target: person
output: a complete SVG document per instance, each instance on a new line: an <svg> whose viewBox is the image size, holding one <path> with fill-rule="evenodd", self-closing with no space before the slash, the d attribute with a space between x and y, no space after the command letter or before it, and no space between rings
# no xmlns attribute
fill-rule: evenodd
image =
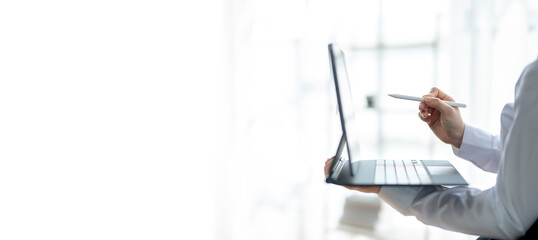
<svg viewBox="0 0 538 240"><path fill-rule="evenodd" d="M377 193L380 198L402 214L415 216L420 222L449 230L485 237L500 239L515 239L523 235L538 218L538 58L524 69L516 84L514 102L506 104L501 113L501 125L500 134L494 136L463 121L458 108L452 107L440 100L453 101L455 100L439 89L434 87L429 94L423 96L424 101L419 104L419 118L426 123L435 135L442 141L452 146L454 154L469 161L483 170L497 174L496 185L486 190L481 190L469 187L417 186L384 186L348 187L350 189L370 193ZM334 157L327 160L325 167L326 174Z"/></svg>

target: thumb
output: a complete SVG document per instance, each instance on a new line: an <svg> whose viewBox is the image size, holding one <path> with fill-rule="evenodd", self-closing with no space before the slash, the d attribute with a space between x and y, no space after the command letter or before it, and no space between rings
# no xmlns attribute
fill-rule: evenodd
<svg viewBox="0 0 538 240"><path fill-rule="evenodd" d="M429 106L438 109L441 113L446 114L447 114L453 111L454 110L451 106L446 103L442 101L438 98L430 97L424 97L424 103L425 103Z"/></svg>

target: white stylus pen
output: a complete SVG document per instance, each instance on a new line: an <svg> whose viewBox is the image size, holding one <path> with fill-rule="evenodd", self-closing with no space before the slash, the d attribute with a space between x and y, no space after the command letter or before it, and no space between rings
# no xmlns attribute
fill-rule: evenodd
<svg viewBox="0 0 538 240"><path fill-rule="evenodd" d="M390 96L396 98L408 100L423 102L423 98L419 97L410 96L398 94L387 94ZM466 106L466 104L454 102L446 101L442 101L444 102L451 106L456 107L465 108Z"/></svg>

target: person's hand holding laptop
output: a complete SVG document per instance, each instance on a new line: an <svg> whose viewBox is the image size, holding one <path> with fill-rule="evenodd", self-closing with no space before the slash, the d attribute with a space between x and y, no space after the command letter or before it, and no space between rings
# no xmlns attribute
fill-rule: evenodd
<svg viewBox="0 0 538 240"><path fill-rule="evenodd" d="M343 186L350 190L354 190L366 193L379 193L381 186ZM331 166L334 160L334 157L332 157L326 160L324 170L325 172L325 177L327 178L329 174Z"/></svg>

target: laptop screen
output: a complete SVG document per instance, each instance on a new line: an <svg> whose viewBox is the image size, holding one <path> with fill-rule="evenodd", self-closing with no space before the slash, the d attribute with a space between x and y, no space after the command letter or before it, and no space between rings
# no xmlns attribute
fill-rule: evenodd
<svg viewBox="0 0 538 240"><path fill-rule="evenodd" d="M348 77L344 54L342 50L341 50L333 44L329 44L329 49L331 65L331 70L333 75L338 103L338 109L340 113L341 124L344 135L346 139L349 160L358 160L359 152L358 127L357 120L354 107L350 82Z"/></svg>

